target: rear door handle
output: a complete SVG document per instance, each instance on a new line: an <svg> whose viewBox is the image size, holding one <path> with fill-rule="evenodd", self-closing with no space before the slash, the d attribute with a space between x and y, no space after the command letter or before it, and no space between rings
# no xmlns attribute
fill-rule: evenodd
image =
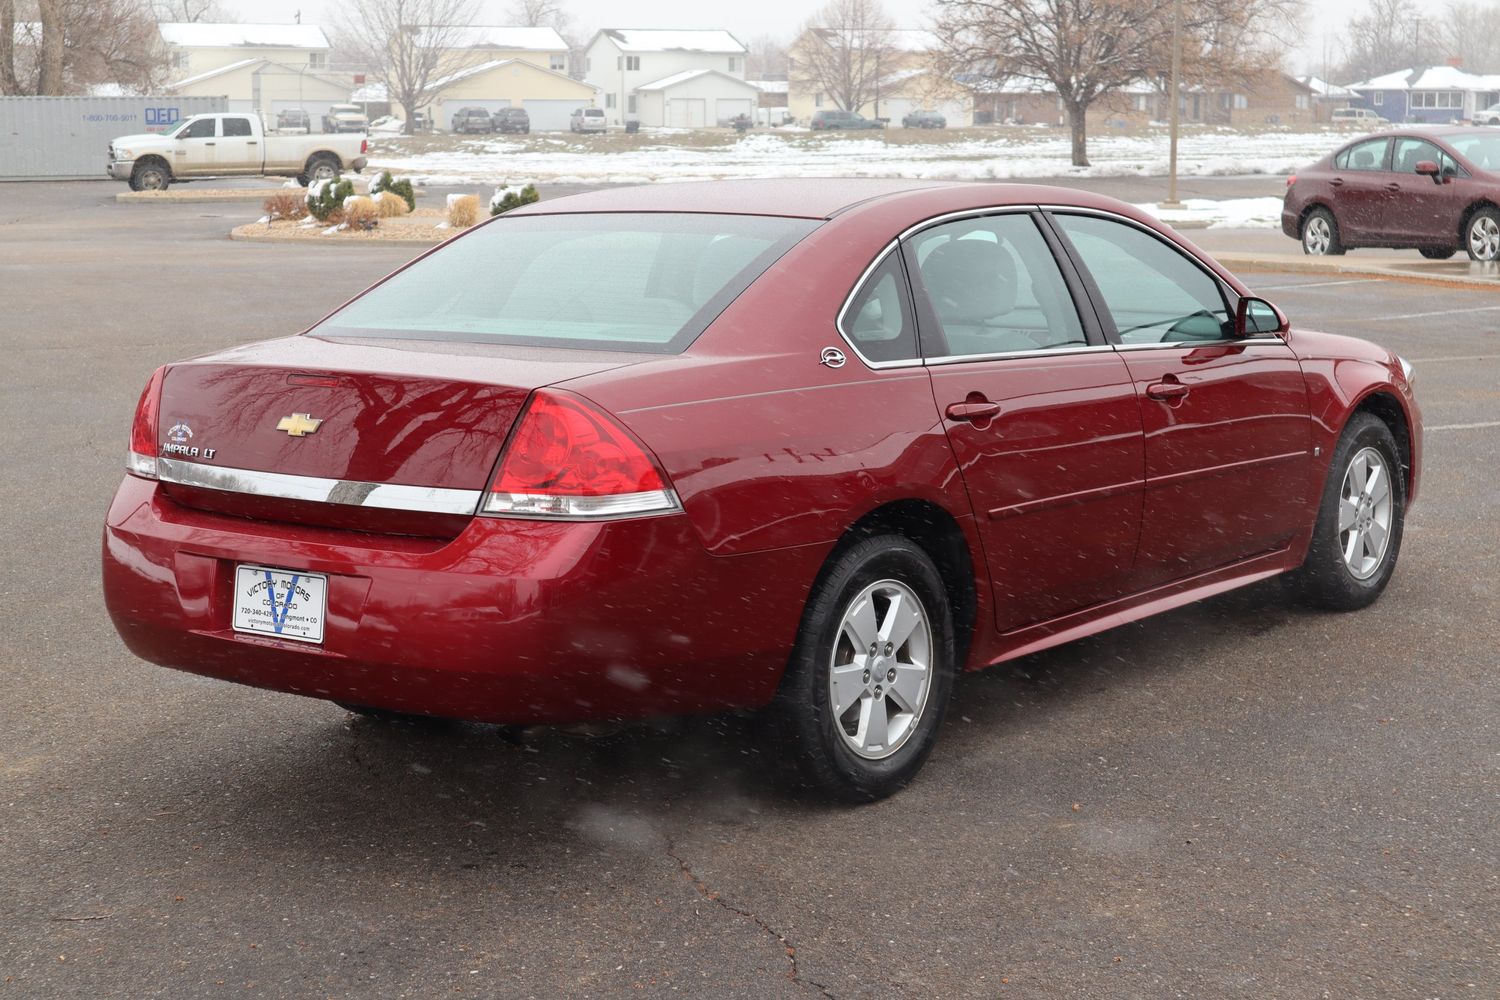
<svg viewBox="0 0 1500 1000"><path fill-rule="evenodd" d="M1176 381L1153 383L1147 387L1146 393L1150 398L1163 401L1180 399L1186 396L1190 391L1188 386Z"/></svg>
<svg viewBox="0 0 1500 1000"><path fill-rule="evenodd" d="M1332 186L1337 187L1343 186L1345 182L1342 178L1336 177L1330 182Z"/></svg>
<svg viewBox="0 0 1500 1000"><path fill-rule="evenodd" d="M1392 182L1386 185L1386 190L1393 192L1399 192L1401 188L1400 184Z"/></svg>
<svg viewBox="0 0 1500 1000"><path fill-rule="evenodd" d="M965 402L948 404L945 412L948 419L959 422L970 422L990 419L1001 412L1000 404L987 401L969 401Z"/></svg>
<svg viewBox="0 0 1500 1000"><path fill-rule="evenodd" d="M209 141L204 143L205 146L212 146L216 145L216 143L211 141Z"/></svg>

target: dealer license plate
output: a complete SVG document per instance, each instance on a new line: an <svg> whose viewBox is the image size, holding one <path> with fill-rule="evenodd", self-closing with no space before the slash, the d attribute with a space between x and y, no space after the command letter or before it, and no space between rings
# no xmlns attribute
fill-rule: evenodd
<svg viewBox="0 0 1500 1000"><path fill-rule="evenodd" d="M322 575L239 564L236 568L232 625L235 631L267 635L304 642L319 643L323 641L326 612L327 577Z"/></svg>

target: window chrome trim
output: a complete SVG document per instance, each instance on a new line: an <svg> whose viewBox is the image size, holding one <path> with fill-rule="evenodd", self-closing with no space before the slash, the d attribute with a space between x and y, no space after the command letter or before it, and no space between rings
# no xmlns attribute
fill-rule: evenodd
<svg viewBox="0 0 1500 1000"><path fill-rule="evenodd" d="M860 360L869 368L875 370L883 370L907 367L920 367L923 363L918 342L919 354L917 358L886 361L874 361L865 356L845 329L844 321L852 305L874 272L881 267L892 253L899 253L899 237L887 244L864 270L846 297L835 319L835 327L840 336Z"/></svg>
<svg viewBox="0 0 1500 1000"><path fill-rule="evenodd" d="M160 481L193 487L274 498L426 513L473 516L478 508L482 491L340 480L206 465L174 459L158 458L157 477Z"/></svg>
<svg viewBox="0 0 1500 1000"><path fill-rule="evenodd" d="M1112 345L1117 351L1131 351L1165 349L1171 348L1182 349L1195 349L1203 347L1214 347L1265 344L1273 344L1284 345L1285 341L1280 337L1273 335L1238 338L1234 337L1211 340L1198 340L1166 341L1138 344L1122 344Z"/></svg>
<svg viewBox="0 0 1500 1000"><path fill-rule="evenodd" d="M1108 344L1100 345L1085 344L1062 346L1032 350L938 357L929 359L927 363L932 366L975 362L998 361L1013 359L1032 359L1066 355L1101 353L1111 352L1116 348Z"/></svg>

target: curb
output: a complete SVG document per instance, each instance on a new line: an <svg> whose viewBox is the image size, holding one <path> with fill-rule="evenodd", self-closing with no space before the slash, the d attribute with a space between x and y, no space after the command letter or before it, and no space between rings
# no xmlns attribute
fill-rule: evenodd
<svg viewBox="0 0 1500 1000"><path fill-rule="evenodd" d="M1483 277L1420 272L1405 268L1377 265L1362 265L1352 262L1315 261L1291 256L1248 255L1229 253L1214 253L1210 251L1210 256L1231 270L1332 275L1364 276L1412 283L1476 289L1500 292L1500 272L1494 277Z"/></svg>
<svg viewBox="0 0 1500 1000"><path fill-rule="evenodd" d="M273 194L288 189L279 187L267 187L254 189L224 189L195 192L190 191L176 192L169 190L165 192L136 192L130 191L118 193L115 197L116 203L129 204L184 204L233 201L260 201Z"/></svg>
<svg viewBox="0 0 1500 1000"><path fill-rule="evenodd" d="M441 244L448 236L438 239L408 238L380 239L340 239L336 237L329 237L325 239L312 239L296 236L286 236L274 233L241 233L237 228L230 231L228 238L233 241L305 245L344 246L410 246L430 248ZM453 230L453 235L464 230Z"/></svg>

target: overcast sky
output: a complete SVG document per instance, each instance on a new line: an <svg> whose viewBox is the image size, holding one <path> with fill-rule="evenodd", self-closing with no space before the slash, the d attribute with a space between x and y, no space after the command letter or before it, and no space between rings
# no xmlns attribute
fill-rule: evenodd
<svg viewBox="0 0 1500 1000"><path fill-rule="evenodd" d="M727 28L746 42L764 33L788 40L818 5L818 0L650 0L565 0L578 28L591 31L603 27ZM1338 26L1354 12L1364 12L1364 0L1308 0L1304 52L1293 58L1291 69L1314 68L1321 59L1322 36L1338 31ZM300 9L305 23L328 23L333 10L342 5L333 0L220 0L243 21L251 22L290 21ZM922 27L929 23L929 0L884 0L885 6L899 26ZM508 4L504 0L484 0L482 23L503 24Z"/></svg>

